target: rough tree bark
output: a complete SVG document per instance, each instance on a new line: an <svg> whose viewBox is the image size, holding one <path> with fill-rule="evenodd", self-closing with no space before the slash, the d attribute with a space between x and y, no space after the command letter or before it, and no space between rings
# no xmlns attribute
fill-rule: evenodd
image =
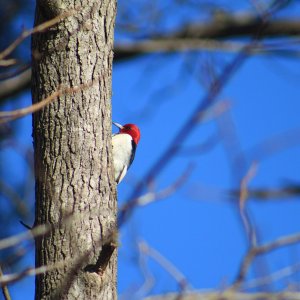
<svg viewBox="0 0 300 300"><path fill-rule="evenodd" d="M36 266L58 266L58 268L36 277L36 299L116 299L116 253L113 254L105 271L101 274L101 263L105 263L101 249L109 249L107 238L116 226L116 198L114 178L112 174L111 139L111 80L113 53L113 38L116 8L116 0L62 0L58 1L37 0L36 9L35 26L67 11L73 14L54 27L43 33L34 35L32 39L32 87L33 103L48 96L59 88L88 85L78 92L63 95L41 111L34 115L33 124L34 152L36 179L36 218L35 225L49 224L54 228L50 233L36 240Z"/></svg>

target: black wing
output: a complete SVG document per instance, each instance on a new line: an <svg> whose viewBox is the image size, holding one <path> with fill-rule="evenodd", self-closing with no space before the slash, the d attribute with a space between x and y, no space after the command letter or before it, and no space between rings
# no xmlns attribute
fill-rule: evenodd
<svg viewBox="0 0 300 300"><path fill-rule="evenodd" d="M134 141L132 140L131 144L132 142L132 155L131 155L128 167L127 171L129 169L134 159L137 145L136 145Z"/></svg>

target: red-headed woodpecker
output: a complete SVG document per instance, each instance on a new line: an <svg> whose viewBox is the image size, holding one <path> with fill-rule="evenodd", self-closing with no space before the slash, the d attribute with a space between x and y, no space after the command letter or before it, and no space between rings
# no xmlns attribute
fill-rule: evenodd
<svg viewBox="0 0 300 300"><path fill-rule="evenodd" d="M117 123L113 122L113 124L119 128L119 133L112 135L112 141L114 166L115 178L117 185L121 182L133 161L134 159L136 148L139 142L140 138L140 131L138 127L133 124L129 124L121 125Z"/></svg>

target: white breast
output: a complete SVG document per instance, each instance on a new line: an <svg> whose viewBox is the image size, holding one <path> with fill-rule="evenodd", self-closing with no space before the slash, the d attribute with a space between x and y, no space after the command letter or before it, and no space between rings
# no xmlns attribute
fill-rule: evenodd
<svg viewBox="0 0 300 300"><path fill-rule="evenodd" d="M132 153L132 138L130 135L126 134L117 134L112 137L113 155L114 163L115 179L118 185L121 181L124 177L129 167Z"/></svg>

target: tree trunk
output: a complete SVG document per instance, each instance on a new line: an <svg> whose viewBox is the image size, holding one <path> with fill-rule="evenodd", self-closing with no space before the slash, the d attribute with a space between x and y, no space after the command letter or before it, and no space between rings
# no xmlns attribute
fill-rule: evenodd
<svg viewBox="0 0 300 300"><path fill-rule="evenodd" d="M79 86L79 91L62 95L38 113L33 114L33 128L36 188L36 218L35 225L48 224L53 228L48 234L36 239L36 266L47 266L54 269L36 277L36 299L116 299L116 251L110 256L114 248L108 241L116 226L116 196L114 179L112 169L111 140L111 82L113 51L113 38L116 8L115 0L63 0L57 1L37 0L36 9L35 26L68 11L71 15L63 19L59 24L43 33L34 35L32 39L32 94L34 103L45 98L60 88ZM107 258L102 260L105 253Z"/></svg>

